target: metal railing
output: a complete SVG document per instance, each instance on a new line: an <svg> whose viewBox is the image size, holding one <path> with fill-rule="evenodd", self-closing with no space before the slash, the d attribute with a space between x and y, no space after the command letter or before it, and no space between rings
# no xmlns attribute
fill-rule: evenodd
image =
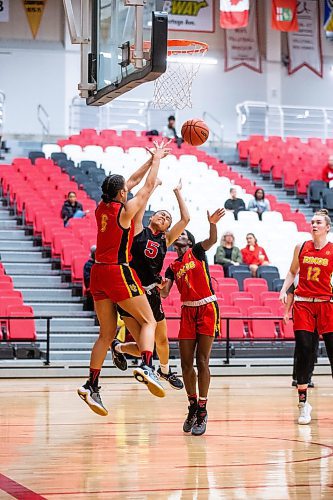
<svg viewBox="0 0 333 500"><path fill-rule="evenodd" d="M235 320L248 321L258 320L280 322L283 320L283 316L265 317L248 316L230 317L226 316L221 319L226 322L226 327L225 336L216 337L215 342L219 344L225 343L226 347L225 359L223 360L223 364L230 365L230 360L231 346L232 342L265 342L278 343L294 342L294 339L279 337L274 338L270 337L264 338L254 338L250 337L234 338L236 337L230 338L230 322ZM55 317L51 316L1 316L0 321L11 320L46 320L46 339L39 339L37 338L33 341L29 339L16 339L11 337L7 339L0 339L0 345L4 343L10 344L15 343L29 343L33 344L40 343L46 343L46 348L44 365L49 366L51 362L50 357L50 346L52 333L51 328L51 320L56 318L59 319L59 315ZM174 321L180 321L180 317L165 318ZM174 339L170 338L171 342L173 340L177 341L177 338Z"/></svg>
<svg viewBox="0 0 333 500"><path fill-rule="evenodd" d="M221 121L214 116L206 110L203 114L203 119L208 126L209 130L209 137L208 142L218 147L222 147L224 138L224 126Z"/></svg>
<svg viewBox="0 0 333 500"><path fill-rule="evenodd" d="M310 137L318 137L322 139L333 138L333 108L329 108L306 106L288 106L274 105L258 101L245 101L236 105L237 119L237 133L239 139L247 138L249 135L258 134L268 137L274 135L280 136L283 138L290 136L296 136L302 139L306 139Z"/></svg>
<svg viewBox="0 0 333 500"><path fill-rule="evenodd" d="M50 131L50 120L49 115L44 107L40 104L37 107L37 118L42 128L42 144L44 144L48 139L48 138Z"/></svg>

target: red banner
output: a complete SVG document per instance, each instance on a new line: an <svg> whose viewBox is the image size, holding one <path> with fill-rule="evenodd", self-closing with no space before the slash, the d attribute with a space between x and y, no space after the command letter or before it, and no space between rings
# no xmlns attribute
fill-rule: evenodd
<svg viewBox="0 0 333 500"><path fill-rule="evenodd" d="M235 29L248 26L249 0L220 0L220 26L225 29Z"/></svg>
<svg viewBox="0 0 333 500"><path fill-rule="evenodd" d="M283 31L298 31L297 6L297 0L272 0L272 29Z"/></svg>

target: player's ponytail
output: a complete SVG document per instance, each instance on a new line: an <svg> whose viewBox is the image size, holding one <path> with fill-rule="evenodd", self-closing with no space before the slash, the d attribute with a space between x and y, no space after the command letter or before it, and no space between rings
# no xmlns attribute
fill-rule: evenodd
<svg viewBox="0 0 333 500"><path fill-rule="evenodd" d="M123 176L116 174L112 174L105 178L102 185L102 193L101 199L106 203L110 203L114 199L115 199L117 195L120 190L124 189L125 185L125 180Z"/></svg>
<svg viewBox="0 0 333 500"><path fill-rule="evenodd" d="M330 219L328 210L324 209L320 209L316 211L314 215L320 216L324 217L325 221L328 226L331 226L332 224L331 217Z"/></svg>

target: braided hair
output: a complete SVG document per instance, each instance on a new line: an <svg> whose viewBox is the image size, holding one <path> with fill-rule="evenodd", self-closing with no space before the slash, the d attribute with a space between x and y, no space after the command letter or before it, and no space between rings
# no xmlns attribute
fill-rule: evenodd
<svg viewBox="0 0 333 500"><path fill-rule="evenodd" d="M102 191L103 193L101 197L105 203L110 203L117 195L120 190L124 189L125 185L125 178L121 175L115 174L107 176L103 182L102 187Z"/></svg>

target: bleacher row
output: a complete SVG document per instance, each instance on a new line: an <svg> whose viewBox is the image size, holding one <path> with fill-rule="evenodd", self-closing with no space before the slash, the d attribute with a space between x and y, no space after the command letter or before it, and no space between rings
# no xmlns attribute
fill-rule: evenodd
<svg viewBox="0 0 333 500"><path fill-rule="evenodd" d="M238 195L248 204L258 186L248 179L231 170L229 166L202 151L184 143L179 150L175 144L171 143L172 154L163 160L159 174L163 182L162 187L155 191L150 200L150 207L154 210L164 207L170 211L174 218L178 217L178 209L172 189L181 176L183 181L183 193L191 214L190 230L195 234L198 240L205 238L207 233L206 208L212 210L222 205L229 196L230 187L236 187ZM63 155L61 165L80 183L85 181L87 163L95 162L92 166L95 170L101 167L107 173L112 172L121 173L127 178L139 164L149 158L145 148L148 138L143 135L137 136L134 131L124 131L120 136L114 131L101 131L99 135L94 129L86 129L64 141L58 141L57 145L46 144L43 148L45 156L60 160L57 156L66 154L66 160ZM295 244L309 238L309 226L303 213L292 211L288 203L278 203L276 197L267 195L273 212L265 213L261 222L255 212L240 212L239 221L235 221L231 213L227 213L222 222L218 227L219 239L224 231L232 230L236 238L236 245L242 248L245 244L245 236L248 231L254 232L260 245L264 247L272 264L278 267L281 277L286 274ZM85 183L86 189L95 200L100 196L93 191L94 187ZM213 263L217 244L208 254L209 263ZM284 255L280 250L281 245L288 250ZM274 234L272 230L273 224L275 228ZM152 137L158 140L162 138Z"/></svg>
<svg viewBox="0 0 333 500"><path fill-rule="evenodd" d="M246 140L242 140L238 142L238 151L240 160L246 162L253 169L258 169L264 178L271 179L274 184L282 186L287 192L294 194L300 199L312 199L309 195L309 189L311 182L317 179L321 181L321 173L323 169L327 164L328 156L333 153L333 139L328 139L324 142L318 138L309 138L307 142L302 142L298 137L287 137L284 142L280 136L271 136L266 139L260 135L252 135ZM329 189L323 194L323 206L329 209L333 209L333 191Z"/></svg>
<svg viewBox="0 0 333 500"><path fill-rule="evenodd" d="M32 164L31 159L21 158L14 159L11 165L1 165L0 170L3 195L7 196L11 205L15 206L18 214L23 216L26 224L32 226L34 235L40 237L43 246L51 248L51 257L60 259L61 270L70 270L72 282L82 284L83 278L83 266L88 257L90 246L96 242L96 230L94 214L96 203L87 196L84 190L78 191L78 185L50 159L37 157ZM276 293L269 292L267 282L263 280L252 279L253 283L258 283L260 292L267 292L271 301L269 307L257 293L252 294L246 287L249 280L244 280L244 292L240 291L242 287L235 279L224 278L223 269L216 265L211 265L210 270L221 309L222 315L243 315L244 309L239 307L243 298L249 307L260 307L252 311L274 314L277 310L279 304ZM64 228L60 215L60 210L67 193L72 190L77 191L80 199L86 209L90 209L91 213L83 219L72 219L68 227ZM180 314L180 303L178 293L174 287L170 296L165 302L165 310L167 318L177 318ZM236 327L240 338L251 337L256 338L259 334L255 328L240 320L233 323L231 333L235 332ZM169 320L169 338L176 338L178 333L179 321ZM16 338L35 339L34 327L31 334L22 333L22 325L16 332ZM175 253L168 252L164 268L175 258ZM282 339L283 331L282 327L276 329L273 338L278 334ZM19 296L20 291L13 291L13 295ZM29 307L31 316L33 311ZM252 314L250 309L247 313ZM6 278L11 281L10 277ZM28 313L27 309L23 310Z"/></svg>

